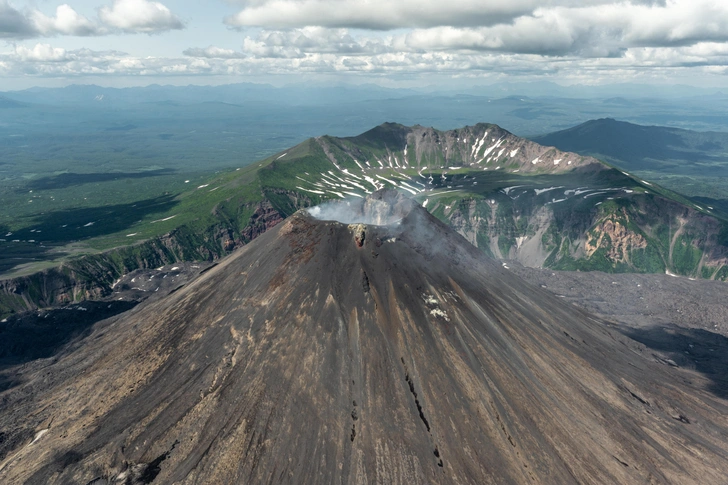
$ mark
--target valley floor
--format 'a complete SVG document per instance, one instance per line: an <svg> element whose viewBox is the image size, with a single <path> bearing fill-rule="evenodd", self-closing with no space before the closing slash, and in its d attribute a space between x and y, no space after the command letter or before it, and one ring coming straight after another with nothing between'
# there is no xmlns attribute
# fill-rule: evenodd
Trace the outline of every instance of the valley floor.
<svg viewBox="0 0 728 485"><path fill-rule="evenodd" d="M723 398L728 398L728 300L728 284L719 281L701 280L658 274L610 274L599 272L571 272L525 267L514 261L507 261L506 266L519 276L552 292L557 296L614 323L620 332L642 344L637 350L651 356L657 361L670 366L677 366L693 370L711 379L710 391Z"/></svg>

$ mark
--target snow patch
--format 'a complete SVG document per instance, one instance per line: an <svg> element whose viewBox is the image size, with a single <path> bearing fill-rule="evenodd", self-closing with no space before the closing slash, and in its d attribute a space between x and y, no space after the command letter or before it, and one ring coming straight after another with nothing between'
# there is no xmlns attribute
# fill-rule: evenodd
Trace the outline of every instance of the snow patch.
<svg viewBox="0 0 728 485"><path fill-rule="evenodd" d="M36 433L36 434L33 440L30 444L31 445L35 444L38 441L49 431L49 429L45 429Z"/></svg>
<svg viewBox="0 0 728 485"><path fill-rule="evenodd" d="M299 186L296 186L296 189L297 188L304 191L321 195L325 195L325 192L317 190L313 190L304 188Z"/></svg>
<svg viewBox="0 0 728 485"><path fill-rule="evenodd" d="M422 296L426 304L433 305L438 305L439 301L432 295L427 294L423 294Z"/></svg>
<svg viewBox="0 0 728 485"><path fill-rule="evenodd" d="M564 195L568 196L569 195L579 195L583 193L589 192L595 190L584 187L582 189L581 187L576 189L571 189L564 191Z"/></svg>
<svg viewBox="0 0 728 485"><path fill-rule="evenodd" d="M176 215L175 215L162 219L156 220L151 222L151 224L158 222L162 222L170 220L176 217Z"/></svg>
<svg viewBox="0 0 728 485"><path fill-rule="evenodd" d="M539 195L546 192L557 189L563 188L563 186L558 186L560 187L552 187L541 189L534 189L536 195Z"/></svg>
<svg viewBox="0 0 728 485"><path fill-rule="evenodd" d="M486 157L492 152L499 147L500 147L504 140L502 136L494 145L489 148L484 152L483 157Z"/></svg>
<svg viewBox="0 0 728 485"><path fill-rule="evenodd" d="M435 308L430 310L430 314L436 317L439 317L444 319L444 320L449 322L449 318L446 312L442 310L439 308Z"/></svg>
<svg viewBox="0 0 728 485"><path fill-rule="evenodd" d="M523 185L518 185L520 186L515 186L503 188L502 190L507 196L511 190L518 188L523 187Z"/></svg>

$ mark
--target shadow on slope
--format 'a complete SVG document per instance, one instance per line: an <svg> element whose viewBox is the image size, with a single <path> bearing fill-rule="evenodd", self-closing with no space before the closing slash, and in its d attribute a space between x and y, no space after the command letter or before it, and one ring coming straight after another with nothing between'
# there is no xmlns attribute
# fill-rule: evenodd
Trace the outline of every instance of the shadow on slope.
<svg viewBox="0 0 728 485"><path fill-rule="evenodd" d="M140 221L148 215L157 213L161 214L168 211L178 204L174 195L166 195L130 203L86 208L76 208L51 212L28 218L28 228L16 232L14 238L22 240L33 239L50 243L61 243L90 238L114 233L125 229Z"/></svg>
<svg viewBox="0 0 728 485"><path fill-rule="evenodd" d="M11 231L7 225L0 224L0 239L4 239L0 243L0 274L2 274L24 264L31 263L46 259L45 254L50 249L43 245L33 242L17 242L17 236ZM55 257L63 257L66 253L56 252Z"/></svg>
<svg viewBox="0 0 728 485"><path fill-rule="evenodd" d="M674 326L654 326L640 329L626 329L620 330L623 334L643 344L649 348L663 353L678 366L695 370L705 375L711 382L708 390L720 398L728 398L728 338L713 332L701 329L691 329Z"/></svg>
<svg viewBox="0 0 728 485"><path fill-rule="evenodd" d="M151 214L164 214L178 204L173 195L167 195L130 203L86 208L78 208L55 211L25 218L26 228L12 232L11 236L3 237L9 232L6 227L0 227L0 237L7 241L0 241L0 275L9 272L23 265L62 258L67 254L59 251L57 246L72 242L115 233L127 229Z"/></svg>
<svg viewBox="0 0 728 485"><path fill-rule="evenodd" d="M9 368L38 359L51 357L74 339L88 335L93 324L127 311L137 305L139 301L87 301L82 304L70 306L45 312L29 312L8 318L6 322L0 323L0 392L11 388L20 383Z"/></svg>
<svg viewBox="0 0 728 485"><path fill-rule="evenodd" d="M24 242L0 242L0 274L3 274L21 266L26 264L30 264L50 259L49 253L53 248L33 242L32 243ZM68 253L56 250L52 255L53 258L64 258Z"/></svg>
<svg viewBox="0 0 728 485"><path fill-rule="evenodd" d="M25 187L17 190L24 193L26 189L35 190L46 190L59 189L86 184L104 182L122 179L134 179L154 177L174 174L177 170L166 168L162 169L137 172L88 173L63 173L58 175L41 178L30 182Z"/></svg>

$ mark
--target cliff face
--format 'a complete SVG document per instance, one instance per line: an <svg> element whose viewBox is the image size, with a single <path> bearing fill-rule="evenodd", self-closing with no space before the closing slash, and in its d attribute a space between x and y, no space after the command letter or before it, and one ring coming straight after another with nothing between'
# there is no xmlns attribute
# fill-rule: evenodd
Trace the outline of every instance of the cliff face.
<svg viewBox="0 0 728 485"><path fill-rule="evenodd" d="M538 194L531 190L520 193L497 192L487 197L460 199L447 204L433 207L435 213L483 251L497 258L517 260L527 266L569 270L617 272L670 273L694 277L723 280L728 279L727 252L724 239L724 226L720 221L685 206L651 194L646 194L627 203L610 200L587 207L580 203L559 205L538 200Z"/></svg>

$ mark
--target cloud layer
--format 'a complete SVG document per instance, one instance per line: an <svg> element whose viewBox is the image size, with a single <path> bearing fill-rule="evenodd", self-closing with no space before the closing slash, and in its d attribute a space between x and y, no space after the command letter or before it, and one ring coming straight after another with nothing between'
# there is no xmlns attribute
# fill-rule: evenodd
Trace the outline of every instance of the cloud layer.
<svg viewBox="0 0 728 485"><path fill-rule="evenodd" d="M608 0L488 0L452 0L447 2L427 0L288 0L255 0L246 2L242 10L226 19L229 25L239 27L254 26L270 28L292 28L308 26L317 26L335 28L354 28L374 30L389 30L403 28L426 28L440 26L485 26L509 21L522 15L528 15L541 6L572 6L612 3Z"/></svg>
<svg viewBox="0 0 728 485"><path fill-rule="evenodd" d="M225 37L235 39L227 44L210 45L204 40L179 47L179 57L154 56L153 46L158 36L150 40L150 53L132 56L115 51L64 50L61 42L36 42L0 54L0 75L83 76L92 71L98 75L242 75L320 73L348 73L382 77L426 79L434 73L442 76L503 78L509 76L578 80L629 80L636 77L713 76L717 80L728 67L728 2L716 0L454 0L273 0L227 0L238 11L224 18L206 19L206 25L218 25L219 32L200 31L199 39ZM8 0L0 0L0 38L15 40L69 35L86 36L126 33L158 34L186 27L182 20L165 5L154 0L102 0L94 18L83 16L67 4L59 5L51 15L35 9L20 9ZM185 15L196 28L199 16Z"/></svg>
<svg viewBox="0 0 728 485"><path fill-rule="evenodd" d="M381 0L362 2L354 0L263 0L251 4L226 21L231 25L239 27L257 25L268 29L268 36L292 39L287 45L276 44L277 48L295 47L296 38L290 33L314 26L337 31L342 27L404 31L393 36L387 47L390 51L485 51L556 56L612 57L622 55L628 48L679 46L691 45L701 42L728 42L728 3L716 0L673 0L646 2L565 1L499 0L488 2L466 0L442 1L407 0L392 2ZM270 28L287 28L276 35ZM262 39L265 46L272 44Z"/></svg>

